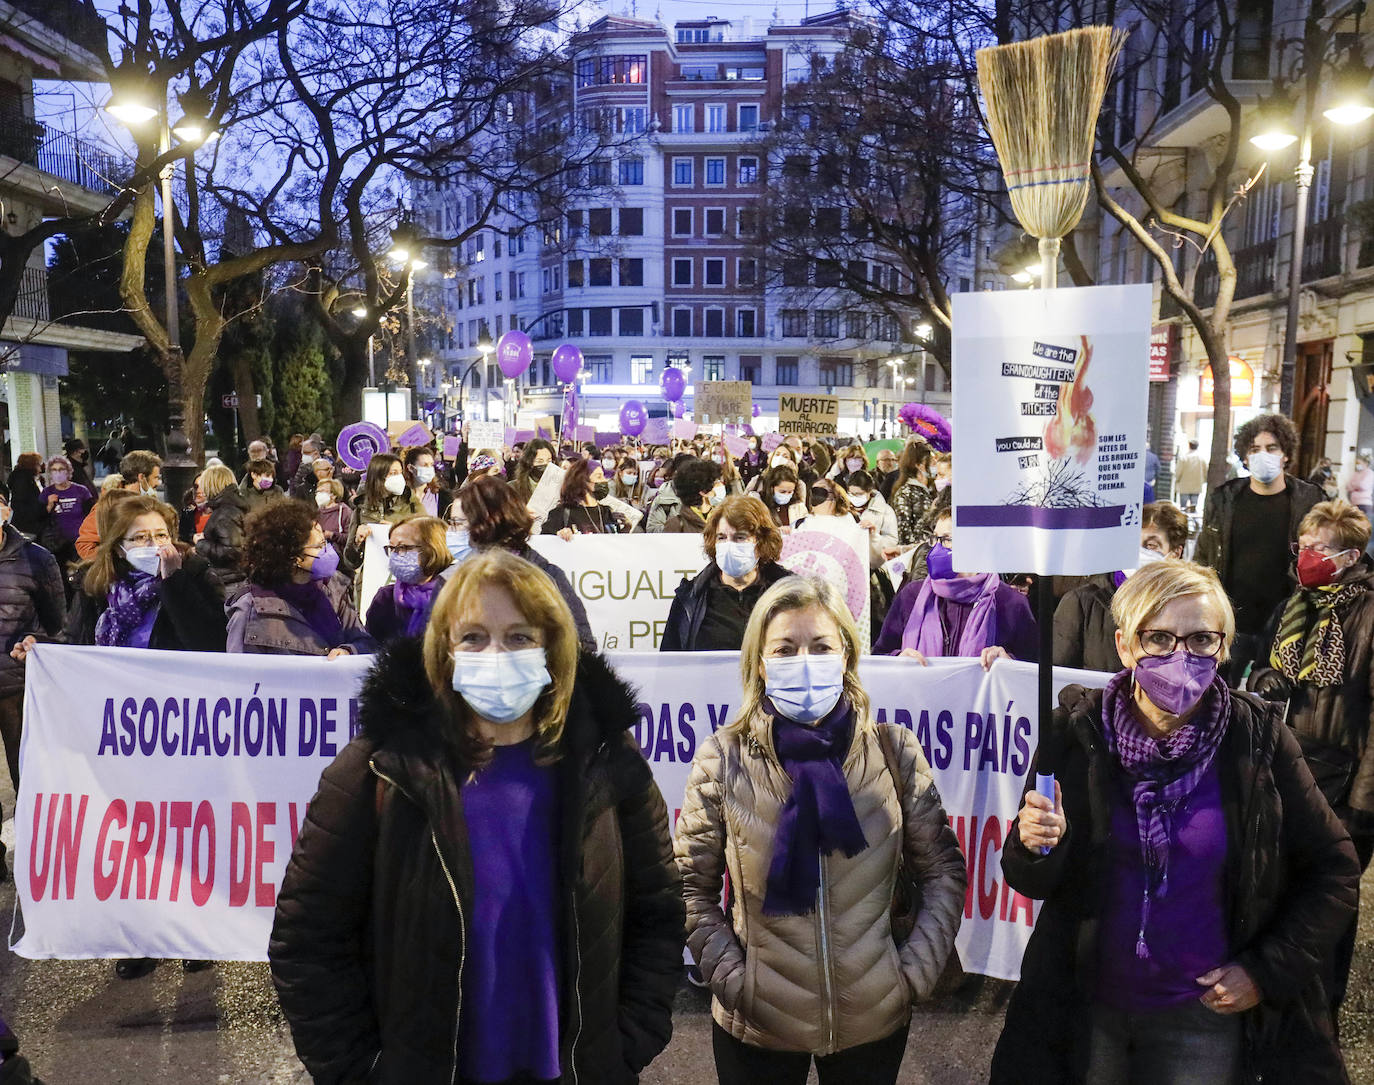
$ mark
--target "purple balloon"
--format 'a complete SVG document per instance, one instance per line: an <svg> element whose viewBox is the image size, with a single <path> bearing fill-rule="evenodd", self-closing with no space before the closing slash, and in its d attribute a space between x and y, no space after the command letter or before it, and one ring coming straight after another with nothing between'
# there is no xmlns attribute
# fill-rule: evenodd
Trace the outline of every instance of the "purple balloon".
<svg viewBox="0 0 1374 1085"><path fill-rule="evenodd" d="M642 402L635 400L628 400L622 406L619 413L620 430L622 434L630 436L639 436L644 430L647 424L647 412Z"/></svg>
<svg viewBox="0 0 1374 1085"><path fill-rule="evenodd" d="M514 379L526 371L532 362L534 353L532 341L526 333L517 329L511 329L502 334L496 345L497 361L504 375L508 378Z"/></svg>
<svg viewBox="0 0 1374 1085"><path fill-rule="evenodd" d="M685 405L680 401L673 403L673 417L677 419L682 419L685 414Z"/></svg>
<svg viewBox="0 0 1374 1085"><path fill-rule="evenodd" d="M752 407L752 417L757 418L761 413L759 404L755 403Z"/></svg>
<svg viewBox="0 0 1374 1085"><path fill-rule="evenodd" d="M746 424L741 429L741 435L745 437L753 437L755 434L751 425Z"/></svg>
<svg viewBox="0 0 1374 1085"><path fill-rule="evenodd" d="M684 393L685 385L685 380L682 372L676 368L671 366L664 369L661 376L661 388L664 399L671 403L679 401Z"/></svg>
<svg viewBox="0 0 1374 1085"><path fill-rule="evenodd" d="M583 354L577 346L569 343L559 345L553 352L551 357L552 367L557 380L567 383L574 381L583 364Z"/></svg>

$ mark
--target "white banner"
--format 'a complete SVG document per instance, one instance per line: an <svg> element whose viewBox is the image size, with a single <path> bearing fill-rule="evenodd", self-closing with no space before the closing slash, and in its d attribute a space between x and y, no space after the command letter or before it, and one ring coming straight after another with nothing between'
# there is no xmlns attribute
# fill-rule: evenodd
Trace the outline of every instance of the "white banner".
<svg viewBox="0 0 1374 1085"><path fill-rule="evenodd" d="M280 880L321 771L349 739L356 714L356 690L371 659L220 655L42 645L29 658L14 871L24 930L12 950L29 958L152 957L263 961ZM1000 877L1000 850L1016 810L1033 746L1036 670L1031 664L1000 662L986 676L974 660L946 660L922 668L909 660L866 656L860 668L877 718L915 730L932 764L945 807L968 860L970 887L958 943L965 969L1014 980L1037 906L1010 890ZM676 821L692 758L714 730L732 720L739 703L739 656L734 653L669 654L622 652L607 656L618 672L641 692L636 735ZM1056 689L1072 681L1101 686L1106 674L1056 670Z"/></svg>
<svg viewBox="0 0 1374 1085"><path fill-rule="evenodd" d="M1080 575L1133 567L1138 549L1143 483L1152 293L1148 284L1050 290L961 293L953 301L954 493L957 499L953 549L956 570Z"/></svg>

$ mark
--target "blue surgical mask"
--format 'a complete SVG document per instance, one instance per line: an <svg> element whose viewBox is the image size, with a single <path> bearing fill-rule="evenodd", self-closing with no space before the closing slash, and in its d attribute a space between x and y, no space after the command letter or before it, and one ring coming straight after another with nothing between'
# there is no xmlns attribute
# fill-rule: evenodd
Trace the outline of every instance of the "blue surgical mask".
<svg viewBox="0 0 1374 1085"><path fill-rule="evenodd" d="M421 555L417 552L397 552L389 555L388 562L390 571L395 580L404 584L415 584L424 578L421 559Z"/></svg>
<svg viewBox="0 0 1374 1085"><path fill-rule="evenodd" d="M1250 455L1248 459L1248 467L1252 475L1263 484L1273 483L1282 474L1282 459L1279 454L1268 452L1257 452Z"/></svg>
<svg viewBox="0 0 1374 1085"><path fill-rule="evenodd" d="M845 665L843 655L839 652L768 658L765 663L765 692L777 710L785 717L798 723L811 724L822 719L834 708L843 692Z"/></svg>
<svg viewBox="0 0 1374 1085"><path fill-rule="evenodd" d="M471 550L469 530L453 528L446 531L446 545L455 562L461 561Z"/></svg>
<svg viewBox="0 0 1374 1085"><path fill-rule="evenodd" d="M496 651L468 652L458 651L453 654L452 687L481 719L497 724L510 724L523 717L533 706L541 694L553 681L547 670L544 647L514 652Z"/></svg>
<svg viewBox="0 0 1374 1085"><path fill-rule="evenodd" d="M758 559L755 544L752 540L717 542L716 547L716 562L723 573L734 578L744 577L756 568Z"/></svg>

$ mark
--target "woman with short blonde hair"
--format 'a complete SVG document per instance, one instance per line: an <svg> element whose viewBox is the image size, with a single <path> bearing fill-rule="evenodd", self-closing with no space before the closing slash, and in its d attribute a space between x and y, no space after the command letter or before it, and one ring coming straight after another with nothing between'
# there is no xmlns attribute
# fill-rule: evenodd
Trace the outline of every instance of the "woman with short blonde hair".
<svg viewBox="0 0 1374 1085"><path fill-rule="evenodd" d="M1112 601L1121 671L1101 690L1067 686L1029 773L1054 773L1054 796L1029 791L1001 855L1007 885L1043 902L992 1063L991 1082L1001 1084L1230 1082L1245 1079L1336 1083L1347 1079L1331 1026L1323 980L1337 940L1353 918L1359 871L1348 835L1320 795L1281 710L1251 695L1231 691L1217 673L1236 633L1232 607L1214 572L1177 559L1148 564L1124 582Z"/></svg>
<svg viewBox="0 0 1374 1085"><path fill-rule="evenodd" d="M681 971L683 903L669 843L667 809L631 731L639 719L636 696L595 654L581 654L572 613L557 587L536 567L498 548L465 559L439 594L423 639L395 640L366 680L359 713L360 734L325 771L283 880L269 952L274 981L301 1060L315 1079L415 1083L573 1080L628 1085L668 1042L673 998Z"/></svg>
<svg viewBox="0 0 1374 1085"><path fill-rule="evenodd" d="M369 633L380 645L400 636L419 636L423 634L448 570L454 565L447 543L445 522L435 517L420 516L392 525L385 549L392 582L383 586L373 596L364 623Z"/></svg>
<svg viewBox="0 0 1374 1085"><path fill-rule="evenodd" d="M720 1085L803 1085L814 1058L822 1085L838 1082L892 1085L901 1067L913 1000L929 997L952 951L965 897L967 871L918 742L908 729L873 722L857 668L861 650L854 621L839 591L823 580L789 575L766 591L753 610L741 649L742 704L736 719L703 742L694 761L674 843L687 903L688 945L712 993L713 1047ZM890 921L899 864L920 872L922 901L912 930L895 932ZM728 873L733 903L728 917L721 907L721 889Z"/></svg>

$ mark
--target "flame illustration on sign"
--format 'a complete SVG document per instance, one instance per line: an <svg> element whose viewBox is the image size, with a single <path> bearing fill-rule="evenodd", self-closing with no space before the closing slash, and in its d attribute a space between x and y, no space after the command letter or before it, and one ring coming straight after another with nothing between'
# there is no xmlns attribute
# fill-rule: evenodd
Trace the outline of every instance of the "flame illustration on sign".
<svg viewBox="0 0 1374 1085"><path fill-rule="evenodd" d="M1056 415L1045 427L1044 446L1051 459L1057 460L1071 453L1079 465L1086 465L1094 452L1097 440L1096 424L1091 414L1094 394L1085 382L1093 351L1089 337L1081 336L1081 347L1072 383L1060 386Z"/></svg>

